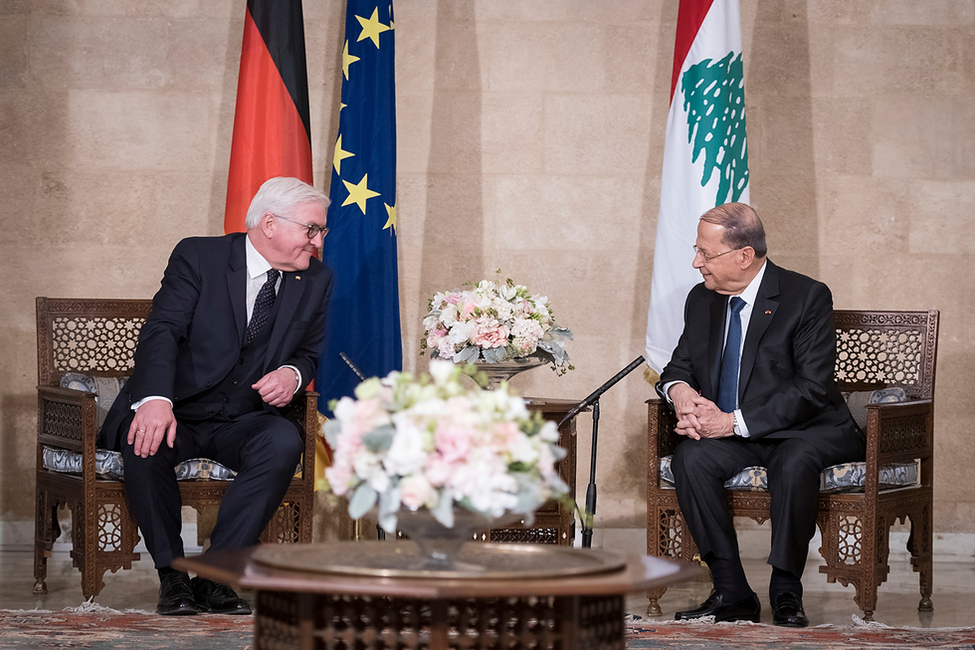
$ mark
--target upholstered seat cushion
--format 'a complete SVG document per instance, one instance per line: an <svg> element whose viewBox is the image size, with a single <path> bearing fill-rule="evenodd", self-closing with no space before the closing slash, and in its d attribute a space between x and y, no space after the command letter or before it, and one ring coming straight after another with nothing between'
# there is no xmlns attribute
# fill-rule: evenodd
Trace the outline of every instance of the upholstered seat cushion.
<svg viewBox="0 0 975 650"><path fill-rule="evenodd" d="M863 492L866 472L866 463L862 462L838 464L825 469L820 476L820 491L831 493L854 492ZM880 467L880 489L884 490L915 485L918 479L918 463L914 462L894 463ZM759 466L752 466L744 469L725 483L724 488L734 490L767 490L768 485L766 468ZM674 485L674 479L671 467L671 456L660 458L660 470L661 486Z"/></svg>
<svg viewBox="0 0 975 650"><path fill-rule="evenodd" d="M76 373L66 373L60 383L61 387L87 392L95 393L97 423L100 428L109 410L127 378L97 377ZM175 472L179 481L208 480L231 481L236 476L236 472L214 461L204 458L193 458L176 465ZM61 473L82 474L82 454L58 448L45 446L42 453L44 469ZM96 477L109 480L123 480L124 474L123 462L120 452L98 449L96 453ZM300 462L296 470L296 476L300 475L301 467Z"/></svg>
<svg viewBox="0 0 975 650"><path fill-rule="evenodd" d="M862 492L864 488L866 469L866 462L851 462L828 467L822 473L820 479L820 491L829 493ZM902 388L887 388L871 391L843 393L854 419L861 428L866 428L866 404L899 402L906 401L906 394ZM917 461L887 464L880 468L879 484L882 490L911 486L917 484L919 467ZM734 490L767 490L768 485L766 468L758 466L746 468L724 483L724 488ZM662 487L675 484L671 466L671 455L660 459L660 482Z"/></svg>
<svg viewBox="0 0 975 650"><path fill-rule="evenodd" d="M220 464L206 458L193 458L176 465L175 472L179 481L202 480L232 481L237 473ZM82 474L82 454L62 449L44 446L43 451L43 465L45 469L61 473ZM99 478L111 480L123 480L124 474L123 462L120 452L98 449L96 453L96 474Z"/></svg>

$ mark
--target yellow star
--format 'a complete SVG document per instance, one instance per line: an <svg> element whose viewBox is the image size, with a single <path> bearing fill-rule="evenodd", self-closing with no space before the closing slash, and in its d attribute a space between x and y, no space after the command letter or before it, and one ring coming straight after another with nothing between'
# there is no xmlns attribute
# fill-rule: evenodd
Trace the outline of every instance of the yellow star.
<svg viewBox="0 0 975 650"><path fill-rule="evenodd" d="M366 19L356 15L356 18L362 27L359 37L357 38L357 42L361 41L367 38L371 39L375 46L379 49L379 34L390 29L389 27L379 22L378 17L378 8L375 8L370 18Z"/></svg>
<svg viewBox="0 0 975 650"><path fill-rule="evenodd" d="M381 194L368 189L367 184L368 173L364 175L358 184L353 184L348 181L342 181L349 193L349 195L342 204L343 207L353 203L357 204L364 216L366 213L366 201Z"/></svg>
<svg viewBox="0 0 975 650"><path fill-rule="evenodd" d="M349 80L349 66L353 63L359 61L359 57L354 56L349 54L349 47L348 40L346 40L343 51L343 61L342 66L345 79Z"/></svg>
<svg viewBox="0 0 975 650"><path fill-rule="evenodd" d="M388 216L387 221L383 227L383 230L387 229L392 227L395 234L397 226L396 205L391 206L384 203Z"/></svg>
<svg viewBox="0 0 975 650"><path fill-rule="evenodd" d="M341 133L338 137L334 150L333 161L333 166L337 174L341 174L340 169L342 160L356 155L342 149L342 137Z"/></svg>

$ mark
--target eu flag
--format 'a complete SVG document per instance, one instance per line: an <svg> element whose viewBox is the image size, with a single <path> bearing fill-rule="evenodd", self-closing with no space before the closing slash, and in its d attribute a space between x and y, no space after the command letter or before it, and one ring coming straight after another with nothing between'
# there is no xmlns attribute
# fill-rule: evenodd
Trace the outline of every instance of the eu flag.
<svg viewBox="0 0 975 650"><path fill-rule="evenodd" d="M326 413L329 400L352 394L359 379L339 354L343 353L366 376L383 376L391 370L402 370L402 346L399 310L396 241L396 147L394 58L394 27L391 0L349 0L347 4L345 38L342 53L342 83L339 128L334 150L328 218L329 235L324 240L323 259L334 273L334 283L329 307L326 334L316 385L321 395L318 408Z"/></svg>

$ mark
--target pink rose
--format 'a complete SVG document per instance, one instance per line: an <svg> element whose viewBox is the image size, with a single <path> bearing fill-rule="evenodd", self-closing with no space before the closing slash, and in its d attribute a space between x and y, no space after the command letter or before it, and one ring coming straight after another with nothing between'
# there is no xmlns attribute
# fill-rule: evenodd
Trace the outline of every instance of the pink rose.
<svg viewBox="0 0 975 650"><path fill-rule="evenodd" d="M470 438L468 432L461 428L454 426L438 427L435 436L435 440L437 449L446 463L463 460L466 456L470 448Z"/></svg>
<svg viewBox="0 0 975 650"><path fill-rule="evenodd" d="M473 334L471 338L472 343L482 348L493 348L504 347L507 343L509 332L508 328L504 325L492 319L484 318L479 318L475 323Z"/></svg>
<svg viewBox="0 0 975 650"><path fill-rule="evenodd" d="M434 486L443 486L449 481L453 473L454 469L451 464L446 461L439 455L429 457L426 463L425 470L427 480Z"/></svg>
<svg viewBox="0 0 975 650"><path fill-rule="evenodd" d="M468 299L459 309L459 316L462 318L467 319L471 318L474 314L477 308L476 303Z"/></svg>

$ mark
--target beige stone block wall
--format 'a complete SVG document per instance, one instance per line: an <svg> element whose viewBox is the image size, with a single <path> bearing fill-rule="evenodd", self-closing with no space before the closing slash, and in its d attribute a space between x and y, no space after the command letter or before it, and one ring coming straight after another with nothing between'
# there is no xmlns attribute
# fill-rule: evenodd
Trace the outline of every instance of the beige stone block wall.
<svg viewBox="0 0 975 650"><path fill-rule="evenodd" d="M428 361L417 354L421 320L432 293L493 275L496 269L550 298L558 321L574 330L573 371L561 379L543 367L517 377L512 384L527 395L582 398L643 351L677 3L667 0L396 0L399 161L398 195L400 283L406 369L423 370ZM837 308L941 309L942 325L936 419L938 444L936 530L973 533L975 449L966 435L973 412L973 218L975 203L975 9L969 0L741 0L752 199L766 221L772 259L830 283ZM183 236L221 233L244 9L243 0L8 0L0 4L0 155L0 263L3 267L0 376L0 522L32 521L35 420L34 296L150 297L155 290L170 249ZM600 423L597 526L641 528L645 517L645 406L650 388L636 372L603 396ZM345 3L339 0L305 2L315 177L327 187L336 127ZM590 419L581 417L578 495L584 496L589 464Z"/></svg>

